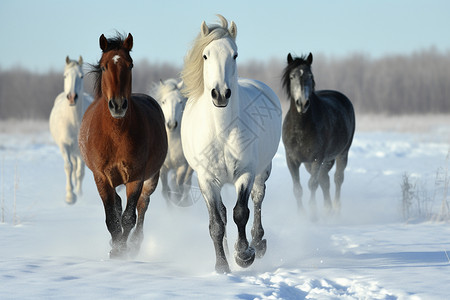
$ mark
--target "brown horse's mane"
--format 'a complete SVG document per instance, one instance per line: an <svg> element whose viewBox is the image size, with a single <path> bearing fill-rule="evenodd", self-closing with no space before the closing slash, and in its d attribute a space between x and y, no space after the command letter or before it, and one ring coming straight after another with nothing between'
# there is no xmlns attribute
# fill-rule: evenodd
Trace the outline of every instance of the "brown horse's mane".
<svg viewBox="0 0 450 300"><path fill-rule="evenodd" d="M88 74L92 74L94 77L94 91L95 99L97 99L101 97L102 93L101 87L102 77L102 72L100 63L100 59L97 64L90 64L90 68L91 68ZM114 50L119 50L123 48L123 44L126 38L124 34L116 33L116 36L107 39L107 48L102 52L105 53Z"/></svg>

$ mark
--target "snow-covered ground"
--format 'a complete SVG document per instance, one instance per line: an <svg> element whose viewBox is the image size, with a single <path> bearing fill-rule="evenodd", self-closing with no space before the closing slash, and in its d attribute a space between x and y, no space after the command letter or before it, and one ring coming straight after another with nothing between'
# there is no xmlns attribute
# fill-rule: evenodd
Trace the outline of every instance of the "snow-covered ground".
<svg viewBox="0 0 450 300"><path fill-rule="evenodd" d="M195 205L185 208L168 208L161 195L160 187L154 192L146 218L144 244L137 259L132 261L116 261L108 258L110 236L105 226L103 206L96 190L91 172L87 169L84 184L84 195L73 207L65 204L65 175L61 156L45 124L22 125L23 130L14 129L22 123L1 124L0 135L0 195L3 221L0 225L0 299L133 299L162 299L166 298L201 299L337 299L446 299L450 294L450 223L416 219L406 223L402 217L401 190L402 177L406 172L423 194L423 209L435 214L440 210L443 191L441 185L436 183L436 172L444 171L450 147L450 121L447 117L443 124L411 133L407 128L401 132L358 130L350 154L342 196L342 210L339 217L328 218L324 215L315 223L298 214L293 196L290 176L286 166L282 144L274 160L272 175L267 184L266 198L263 207L263 223L268 244L267 254L247 269L241 269L229 258L233 274L221 275L214 273L214 250L209 236L207 210L195 187L192 192ZM237 234L231 214L236 195L231 187L223 191L224 202L228 209L228 243L231 251ZM308 196L306 171L302 169L302 183ZM320 191L318 207L323 208Z"/></svg>

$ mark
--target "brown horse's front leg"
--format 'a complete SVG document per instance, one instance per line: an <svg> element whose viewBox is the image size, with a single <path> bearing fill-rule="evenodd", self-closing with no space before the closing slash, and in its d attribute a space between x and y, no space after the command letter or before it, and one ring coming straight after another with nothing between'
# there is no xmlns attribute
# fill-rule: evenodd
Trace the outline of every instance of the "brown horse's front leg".
<svg viewBox="0 0 450 300"><path fill-rule="evenodd" d="M126 244L122 244L122 237L121 214L121 201L115 190L109 183L106 178L100 175L95 175L94 177L97 187L99 193L104 205L106 220L106 224L107 228L111 235L112 239L112 249L110 252L110 258L120 258L123 254L126 248ZM120 205L118 208L118 204Z"/></svg>
<svg viewBox="0 0 450 300"><path fill-rule="evenodd" d="M121 238L121 242L126 246L129 234L134 227L136 223L136 210L138 201L141 194L143 185L143 181L133 181L135 182L130 182L126 184L127 201L127 205L122 215L122 223L123 233Z"/></svg>
<svg viewBox="0 0 450 300"><path fill-rule="evenodd" d="M137 205L138 218L136 227L130 239L130 247L129 251L131 256L133 257L137 255L139 251L144 237L143 232L143 227L145 215L146 211L147 211L150 199L150 195L154 192L157 186L159 177L159 172L149 179L145 181Z"/></svg>

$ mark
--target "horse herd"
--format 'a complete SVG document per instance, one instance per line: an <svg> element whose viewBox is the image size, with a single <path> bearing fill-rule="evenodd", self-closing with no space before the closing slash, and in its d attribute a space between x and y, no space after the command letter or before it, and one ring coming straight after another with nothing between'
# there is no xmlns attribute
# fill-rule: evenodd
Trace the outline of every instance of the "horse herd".
<svg viewBox="0 0 450 300"><path fill-rule="evenodd" d="M56 99L50 117L50 131L62 153L66 175L66 202L73 204L81 190L85 164L91 170L105 210L107 228L112 236L110 258L122 258L138 254L143 237L143 224L150 197L161 178L163 195L168 203L187 206L193 171L197 173L198 185L206 203L209 215L209 229L216 255L215 270L220 273L230 273L227 255L226 234L227 212L221 198L221 189L226 184L234 184L238 198L233 209L233 219L239 231L234 254L235 262L242 267L249 267L256 257L263 257L267 246L261 221L261 207L265 193L265 182L270 176L273 158L276 153L281 137L285 146L287 163L292 179L299 210L303 211L299 167L303 163L311 176L308 184L311 192L310 203L313 219L315 215L315 194L319 184L322 188L327 212L340 211L340 192L355 127L355 118L352 105L347 97L336 91L315 91L313 75L311 69L313 56L293 58L290 53L281 80L291 103L282 126L282 113L279 98L266 84L255 80L239 78L237 72L236 24L219 15L220 24L201 24L200 31L185 59L181 80L170 79L154 85L152 94L157 100L145 94L136 94L131 91L133 61L130 55L133 44L133 36L100 37L101 59L91 68L95 78L95 100L83 92L82 57L77 62L67 57L64 75L64 91ZM250 243L245 233L250 212L248 203L250 196L255 207ZM335 203L331 203L329 171L336 162L335 185ZM120 184L126 187L126 208L122 210L122 200L115 190Z"/></svg>

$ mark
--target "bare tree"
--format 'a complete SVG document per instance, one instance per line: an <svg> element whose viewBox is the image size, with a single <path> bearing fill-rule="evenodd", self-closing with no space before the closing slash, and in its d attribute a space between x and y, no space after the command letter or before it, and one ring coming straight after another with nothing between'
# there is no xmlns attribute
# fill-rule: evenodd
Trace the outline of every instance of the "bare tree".
<svg viewBox="0 0 450 300"><path fill-rule="evenodd" d="M357 113L379 113L395 115L403 114L450 113L450 51L443 53L431 48L406 55L391 55L374 59L366 54L358 53L339 58L314 53L313 69L317 89L333 89L341 91L351 99ZM44 119L48 117L55 98L63 89L63 79L62 72L33 73L20 67L5 71L0 68L0 119L15 118L27 118ZM266 61L254 60L238 64L239 76L258 79L269 85L277 94L281 100L283 109L287 109L288 103L281 87L281 73L286 64L285 57L288 53L282 55L283 59L276 58ZM151 63L145 59L135 63L133 74L133 92L149 93L151 84L163 79L179 77L181 66L175 66L168 63ZM85 91L92 93L93 87L92 76L85 76Z"/></svg>

